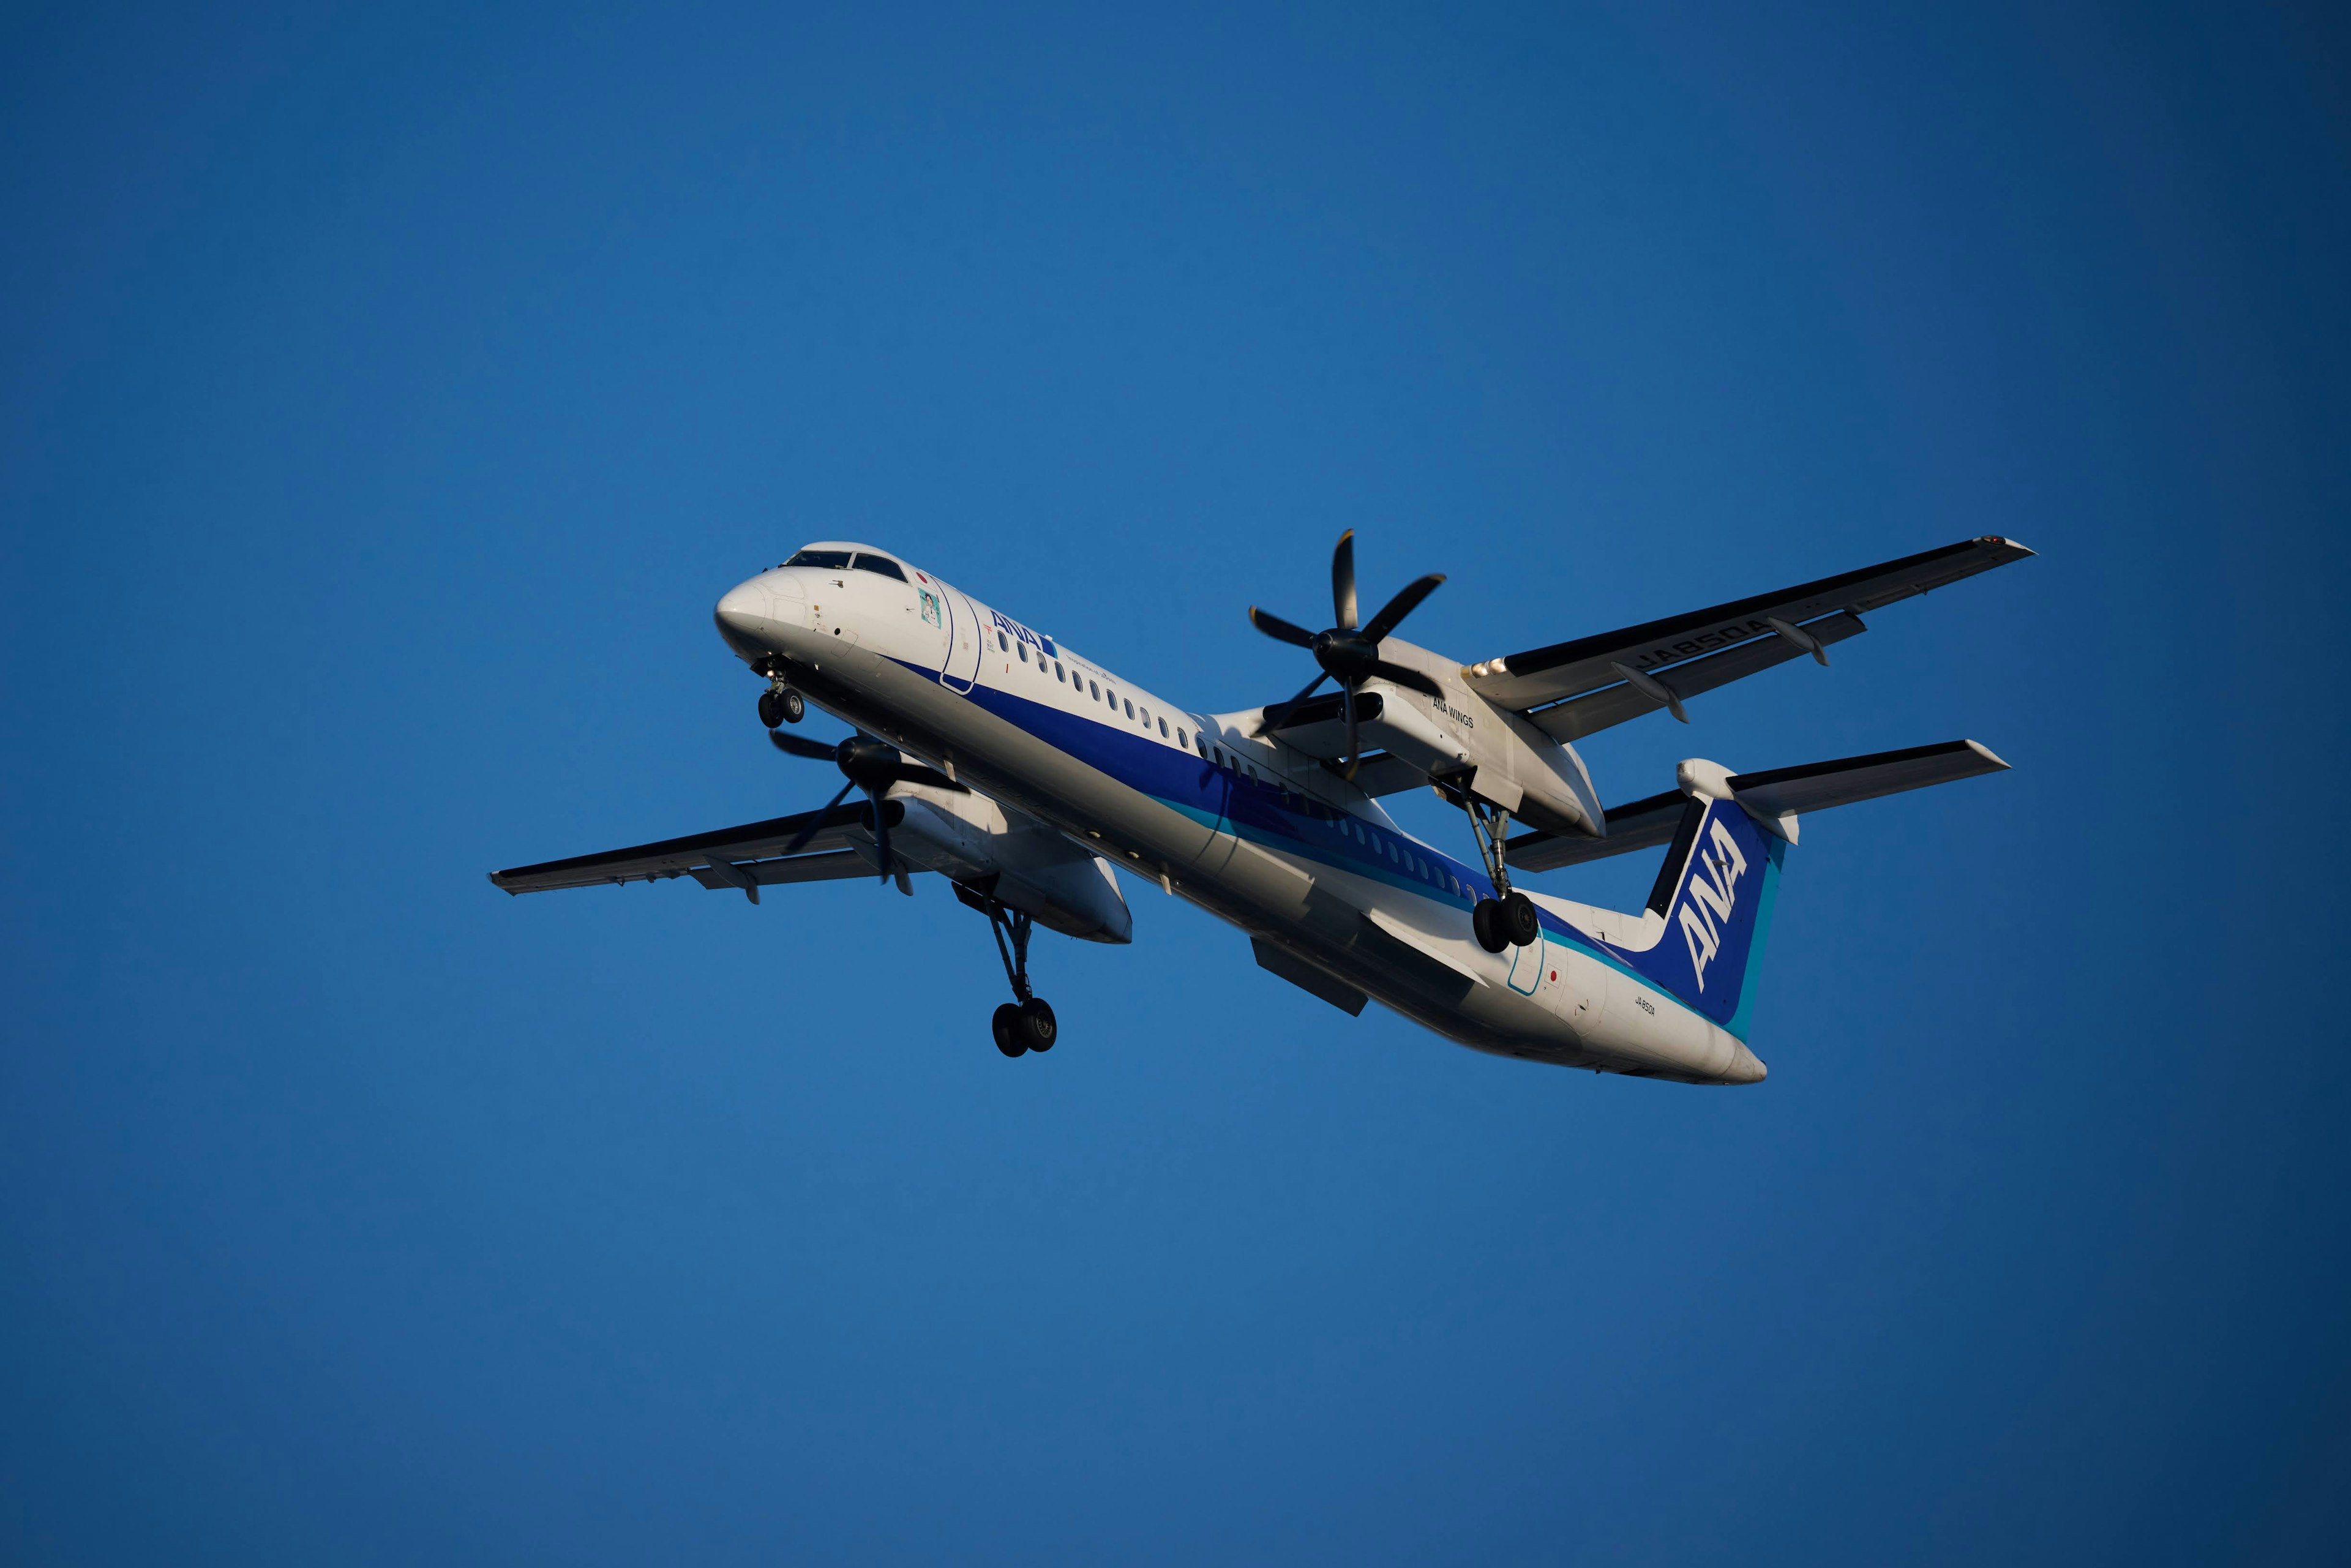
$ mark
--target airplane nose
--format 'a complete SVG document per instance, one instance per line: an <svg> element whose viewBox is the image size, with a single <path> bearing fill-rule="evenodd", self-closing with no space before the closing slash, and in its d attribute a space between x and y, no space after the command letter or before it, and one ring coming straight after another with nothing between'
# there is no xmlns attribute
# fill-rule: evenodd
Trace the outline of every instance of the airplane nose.
<svg viewBox="0 0 2351 1568"><path fill-rule="evenodd" d="M718 600L713 617L722 637L738 655L750 659L766 651L766 635L773 631L778 618L774 596L760 579L753 579L737 586Z"/></svg>

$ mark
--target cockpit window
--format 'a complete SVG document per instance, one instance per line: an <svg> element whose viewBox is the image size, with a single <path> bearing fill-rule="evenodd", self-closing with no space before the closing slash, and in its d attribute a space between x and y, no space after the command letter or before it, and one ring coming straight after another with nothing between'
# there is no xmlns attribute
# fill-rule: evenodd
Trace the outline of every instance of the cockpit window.
<svg viewBox="0 0 2351 1568"><path fill-rule="evenodd" d="M861 551L856 557L853 565L855 570L872 572L903 581L907 580L903 569L892 559Z"/></svg>
<svg viewBox="0 0 2351 1568"><path fill-rule="evenodd" d="M801 549L784 564L789 568L810 568L836 570L849 569L852 552L845 550L816 549Z"/></svg>

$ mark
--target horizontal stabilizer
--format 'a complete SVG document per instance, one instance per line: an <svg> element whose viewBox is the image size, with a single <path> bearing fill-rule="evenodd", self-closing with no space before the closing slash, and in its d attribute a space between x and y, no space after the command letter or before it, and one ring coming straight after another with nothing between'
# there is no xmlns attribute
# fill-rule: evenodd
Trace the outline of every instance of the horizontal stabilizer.
<svg viewBox="0 0 2351 1568"><path fill-rule="evenodd" d="M1728 783L1740 804L1765 817L1819 810L1883 796L2008 769L2008 764L1972 739L1957 741L1751 774L1734 775Z"/></svg>
<svg viewBox="0 0 2351 1568"><path fill-rule="evenodd" d="M1733 799L1757 818L1771 820L1855 803L1881 796L2004 770L2009 766L1979 743L1963 740L1729 777L1725 780ZM1548 871L1657 846L1670 841L1683 819L1687 797L1678 789L1607 810L1607 835L1594 838L1535 831L1509 841L1509 864L1528 872Z"/></svg>

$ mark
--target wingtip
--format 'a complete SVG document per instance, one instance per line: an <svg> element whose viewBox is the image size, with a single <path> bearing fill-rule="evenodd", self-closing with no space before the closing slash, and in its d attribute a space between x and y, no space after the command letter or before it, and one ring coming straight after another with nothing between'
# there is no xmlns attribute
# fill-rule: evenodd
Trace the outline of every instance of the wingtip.
<svg viewBox="0 0 2351 1568"><path fill-rule="evenodd" d="M1970 738L1963 743L1978 756L1991 765L1995 770L2009 770L2012 767L1980 743Z"/></svg>

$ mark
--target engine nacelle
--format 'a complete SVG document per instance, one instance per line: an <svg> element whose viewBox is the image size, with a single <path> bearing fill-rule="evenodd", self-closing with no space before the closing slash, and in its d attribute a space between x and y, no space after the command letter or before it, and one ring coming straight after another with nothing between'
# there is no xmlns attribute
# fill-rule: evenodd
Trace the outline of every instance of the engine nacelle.
<svg viewBox="0 0 2351 1568"><path fill-rule="evenodd" d="M883 806L902 808L904 815L890 828L893 852L913 864L987 893L1009 908L1025 912L1047 927L1075 937L1120 945L1132 940L1132 917L1109 863L1040 821L1008 814L998 803L977 793L902 783L891 787Z"/></svg>
<svg viewBox="0 0 2351 1568"><path fill-rule="evenodd" d="M1479 798L1541 829L1597 835L1604 832L1604 814L1585 767L1573 748L1546 735L1520 715L1494 707L1469 691L1459 679L1458 664L1391 637L1380 644L1383 658L1427 674L1445 693L1437 698L1374 677L1364 688L1379 696L1380 716L1363 725L1366 747L1382 746L1433 776L1453 778Z"/></svg>

